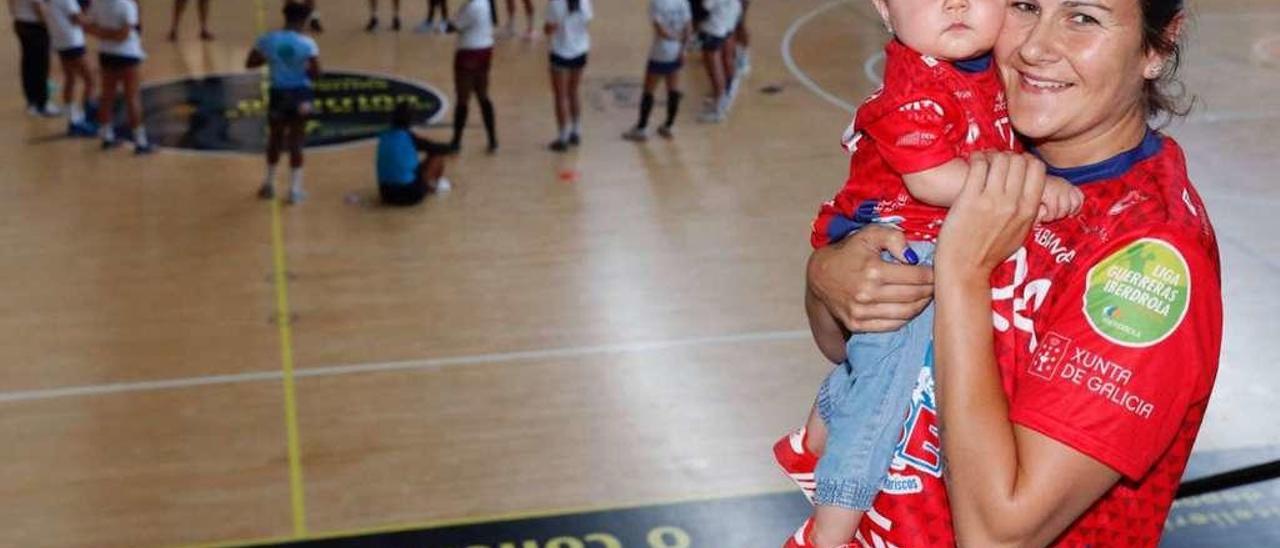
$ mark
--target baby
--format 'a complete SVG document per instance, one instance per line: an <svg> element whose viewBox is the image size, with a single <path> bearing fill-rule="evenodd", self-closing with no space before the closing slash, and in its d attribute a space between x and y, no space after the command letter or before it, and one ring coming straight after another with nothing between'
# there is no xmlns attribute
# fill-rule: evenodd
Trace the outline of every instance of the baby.
<svg viewBox="0 0 1280 548"><path fill-rule="evenodd" d="M884 86L861 105L842 142L852 155L849 179L833 200L823 204L813 226L812 243L815 248L830 244L869 224L891 224L903 230L911 244L900 259L911 264L931 263L935 240L948 209L960 192L968 171L967 155L981 151L1021 152L1008 120L1002 84L990 53L1008 10L1006 0L871 0L894 37L886 47ZM806 298L815 341L825 356L838 364L821 387L806 427L779 440L773 449L778 462L815 505L815 512L783 547L828 547L846 544L884 482L900 440L903 421L932 336L933 305L897 332L848 336L827 309L812 294ZM1039 222L1052 222L1076 213L1084 202L1082 193L1064 180L1054 178L1046 183Z"/></svg>

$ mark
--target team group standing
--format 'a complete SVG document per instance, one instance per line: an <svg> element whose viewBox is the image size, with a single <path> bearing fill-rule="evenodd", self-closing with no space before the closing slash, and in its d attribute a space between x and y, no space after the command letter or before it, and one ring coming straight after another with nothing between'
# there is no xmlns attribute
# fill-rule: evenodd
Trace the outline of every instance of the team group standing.
<svg viewBox="0 0 1280 548"><path fill-rule="evenodd" d="M22 87L30 115L49 117L66 115L68 136L100 138L104 149L114 148L123 136L130 140L137 155L154 151L144 126L141 99L141 67L147 56L142 45L140 4L135 0L8 0L22 54ZM506 0L505 23L499 24L497 0L465 0L455 7L452 18L447 0L425 0L426 13L415 32L455 34L453 135L447 143L425 147L436 155L460 152L474 97L484 127L488 154L498 151L497 113L488 89L496 39L547 37L550 87L554 101L555 132L547 148L562 153L582 144L581 84L591 46L590 25L595 11L591 0L547 0L542 15L542 28L536 28L537 15L533 0ZM638 121L621 136L632 141L646 141L659 83L665 85L666 115L657 129L658 135L670 139L684 97L680 78L687 51L700 49L710 91L701 104L698 120L712 124L726 119L743 77L750 69L746 17L749 0L649 0L648 13L653 36L645 67ZM301 202L304 130L314 99L314 79L319 77L319 49L307 33L323 32L315 0L285 0L285 26L257 40L245 67L269 66L270 81L268 114L267 174L258 196L273 198L277 162L285 149L289 152L291 169L289 203ZM61 106L49 96L50 52L56 52L62 66ZM196 0L200 40L215 39L209 23L210 0ZM167 40L177 41L188 0L174 0ZM369 17L364 30L375 33L381 26L379 0L368 0ZM87 59L87 35L98 38L97 79ZM391 31L401 30L400 0L391 0ZM444 186L425 181L428 191ZM125 125L116 121L119 110L123 110Z"/></svg>

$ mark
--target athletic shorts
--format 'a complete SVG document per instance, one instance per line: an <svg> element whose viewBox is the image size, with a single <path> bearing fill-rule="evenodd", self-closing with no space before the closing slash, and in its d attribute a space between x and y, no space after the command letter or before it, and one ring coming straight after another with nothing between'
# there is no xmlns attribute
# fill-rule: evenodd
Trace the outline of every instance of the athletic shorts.
<svg viewBox="0 0 1280 548"><path fill-rule="evenodd" d="M86 55L86 48L83 46L77 46L58 50L57 52L60 59L64 61L71 61L81 59Z"/></svg>
<svg viewBox="0 0 1280 548"><path fill-rule="evenodd" d="M122 70L138 66L142 61L142 59L135 57L106 53L99 53L99 63L102 69L112 71Z"/></svg>
<svg viewBox="0 0 1280 548"><path fill-rule="evenodd" d="M272 88L269 93L269 102L268 119L272 122L291 122L300 120L304 117L303 106L309 106L314 100L314 90L309 88Z"/></svg>
<svg viewBox="0 0 1280 548"><path fill-rule="evenodd" d="M699 35L702 51L707 52L712 52L720 50L723 46L728 36L717 36L704 32L699 31Z"/></svg>
<svg viewBox="0 0 1280 548"><path fill-rule="evenodd" d="M646 72L650 74L663 75L669 75L679 71L682 67L684 61L680 60L666 62L650 60L647 65Z"/></svg>
<svg viewBox="0 0 1280 548"><path fill-rule="evenodd" d="M418 177L412 182L407 184L378 184L380 199L384 204L396 206L411 206L422 202L428 191L427 185L419 173Z"/></svg>
<svg viewBox="0 0 1280 548"><path fill-rule="evenodd" d="M582 69L586 66L588 55L585 53L577 57L567 58L551 53L549 56L551 66L556 68L572 70Z"/></svg>
<svg viewBox="0 0 1280 548"><path fill-rule="evenodd" d="M492 61L492 48L483 48L481 49L461 49L456 51L455 55L454 66L455 70L459 70L473 72L488 72Z"/></svg>

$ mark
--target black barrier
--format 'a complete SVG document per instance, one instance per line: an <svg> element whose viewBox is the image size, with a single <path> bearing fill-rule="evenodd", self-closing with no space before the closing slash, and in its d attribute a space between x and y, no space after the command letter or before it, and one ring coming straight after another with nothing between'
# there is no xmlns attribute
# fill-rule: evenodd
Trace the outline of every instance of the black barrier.
<svg viewBox="0 0 1280 548"><path fill-rule="evenodd" d="M237 73L215 75L145 85L142 94L146 125L150 139L159 146L194 151L260 153L265 149L267 106L261 73ZM398 103L412 104L414 124L420 124L435 120L443 109L444 99L438 92L424 85L385 76L346 72L326 72L315 83L315 112L307 126L306 147L323 147L370 139L387 127L390 114ZM118 126L123 123L123 112L117 107Z"/></svg>

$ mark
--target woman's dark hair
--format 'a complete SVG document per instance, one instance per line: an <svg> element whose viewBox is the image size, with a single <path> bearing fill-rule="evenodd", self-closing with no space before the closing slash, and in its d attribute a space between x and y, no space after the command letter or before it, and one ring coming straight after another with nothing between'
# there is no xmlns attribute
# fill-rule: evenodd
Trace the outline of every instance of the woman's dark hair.
<svg viewBox="0 0 1280 548"><path fill-rule="evenodd" d="M581 0L567 0L568 10L571 13L576 13L580 11Z"/></svg>
<svg viewBox="0 0 1280 548"><path fill-rule="evenodd" d="M311 7L303 3L297 2L286 2L282 10L286 22L290 24L296 24L305 23L310 17L312 13Z"/></svg>
<svg viewBox="0 0 1280 548"><path fill-rule="evenodd" d="M1182 49L1177 36L1171 32L1185 15L1184 0L1139 0L1143 21L1143 51L1158 53L1166 58L1159 78L1145 80L1144 86L1145 101L1148 117L1167 116L1171 118L1185 116L1190 112L1194 99L1187 101L1184 85L1177 79L1177 72L1180 65Z"/></svg>
<svg viewBox="0 0 1280 548"><path fill-rule="evenodd" d="M403 129L407 129L411 127L412 123L412 117L413 113L412 106L408 103L402 102L397 104L392 114L391 120L393 128Z"/></svg>

